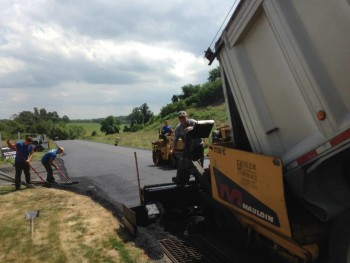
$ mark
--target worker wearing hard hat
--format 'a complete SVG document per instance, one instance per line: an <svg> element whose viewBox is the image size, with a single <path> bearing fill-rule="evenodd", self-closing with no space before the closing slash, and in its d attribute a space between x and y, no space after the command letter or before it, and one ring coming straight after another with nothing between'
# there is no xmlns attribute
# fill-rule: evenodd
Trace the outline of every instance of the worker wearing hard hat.
<svg viewBox="0 0 350 263"><path fill-rule="evenodd" d="M47 176L46 181L49 183L55 183L55 179L53 176L53 171L51 166L53 166L57 169L58 169L57 165L53 162L57 155L57 154L61 154L64 152L64 148L62 147L58 147L57 149L53 149L49 151L42 157L41 161L47 172Z"/></svg>

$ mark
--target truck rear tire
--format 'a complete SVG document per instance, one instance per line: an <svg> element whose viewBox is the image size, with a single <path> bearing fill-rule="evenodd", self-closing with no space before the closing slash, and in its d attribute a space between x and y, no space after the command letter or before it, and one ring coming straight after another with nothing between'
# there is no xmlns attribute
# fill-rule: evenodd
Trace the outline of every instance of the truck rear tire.
<svg viewBox="0 0 350 263"><path fill-rule="evenodd" d="M346 210L348 211L343 212L334 223L332 229L330 236L329 247L329 258L331 263L350 263L350 210Z"/></svg>

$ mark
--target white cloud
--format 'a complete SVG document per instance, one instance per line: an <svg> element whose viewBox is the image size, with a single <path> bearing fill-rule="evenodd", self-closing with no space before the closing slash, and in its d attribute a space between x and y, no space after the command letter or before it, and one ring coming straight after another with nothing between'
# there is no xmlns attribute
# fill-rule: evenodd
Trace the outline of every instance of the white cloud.
<svg viewBox="0 0 350 263"><path fill-rule="evenodd" d="M8 57L0 57L0 75L2 75L12 73L18 71L19 71L25 67L25 63L20 60L16 59L12 57L6 58Z"/></svg>
<svg viewBox="0 0 350 263"><path fill-rule="evenodd" d="M0 91L3 105L0 118L5 118L24 110L31 110L35 107L42 108L75 118L86 118L103 117L109 115L128 115L133 108L146 102L157 115L162 106L170 102L171 95L181 93L181 87L189 83L198 84L205 82L210 69L203 57L203 52L210 43L233 2L226 0L219 3L213 0L203 1L195 0L190 2L181 0L161 1L131 0L127 1L97 0L86 1L78 0L16 0L0 2Z"/></svg>

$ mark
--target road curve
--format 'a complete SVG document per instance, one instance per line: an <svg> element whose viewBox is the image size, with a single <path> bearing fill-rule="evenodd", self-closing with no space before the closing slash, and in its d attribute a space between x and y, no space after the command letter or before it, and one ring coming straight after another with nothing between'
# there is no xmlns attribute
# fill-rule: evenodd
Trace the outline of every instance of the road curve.
<svg viewBox="0 0 350 263"><path fill-rule="evenodd" d="M112 202L123 203L129 207L137 206L140 202L138 191L137 169L136 168L135 154L136 152L140 182L140 186L165 183L171 182L171 178L176 175L176 169L171 169L169 165L165 165L158 167L153 164L151 151L92 142L79 140L68 140L64 141L56 141L57 144L64 147L64 154L60 157L64 162L65 169L71 181L89 181L91 188L97 188L110 198Z"/></svg>

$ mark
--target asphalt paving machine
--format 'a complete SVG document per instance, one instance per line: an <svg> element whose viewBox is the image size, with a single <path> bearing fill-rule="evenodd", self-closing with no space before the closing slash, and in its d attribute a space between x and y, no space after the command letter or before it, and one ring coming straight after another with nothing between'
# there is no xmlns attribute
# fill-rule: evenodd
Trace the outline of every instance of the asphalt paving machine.
<svg viewBox="0 0 350 263"><path fill-rule="evenodd" d="M350 263L350 81L348 69L350 58L349 46L350 2L346 0L279 1L275 0L241 0L215 46L214 52L209 47L205 54L211 64L215 58L219 60L232 140L227 142L214 142L209 147L210 166L205 169L196 162L187 163L188 169L195 179L184 186L173 185L147 186L142 190L143 208L149 204L164 203L162 212L177 206L183 208L210 208L211 214L218 221L242 235L242 240L261 244L270 248L276 253L292 262L315 262Z"/></svg>

